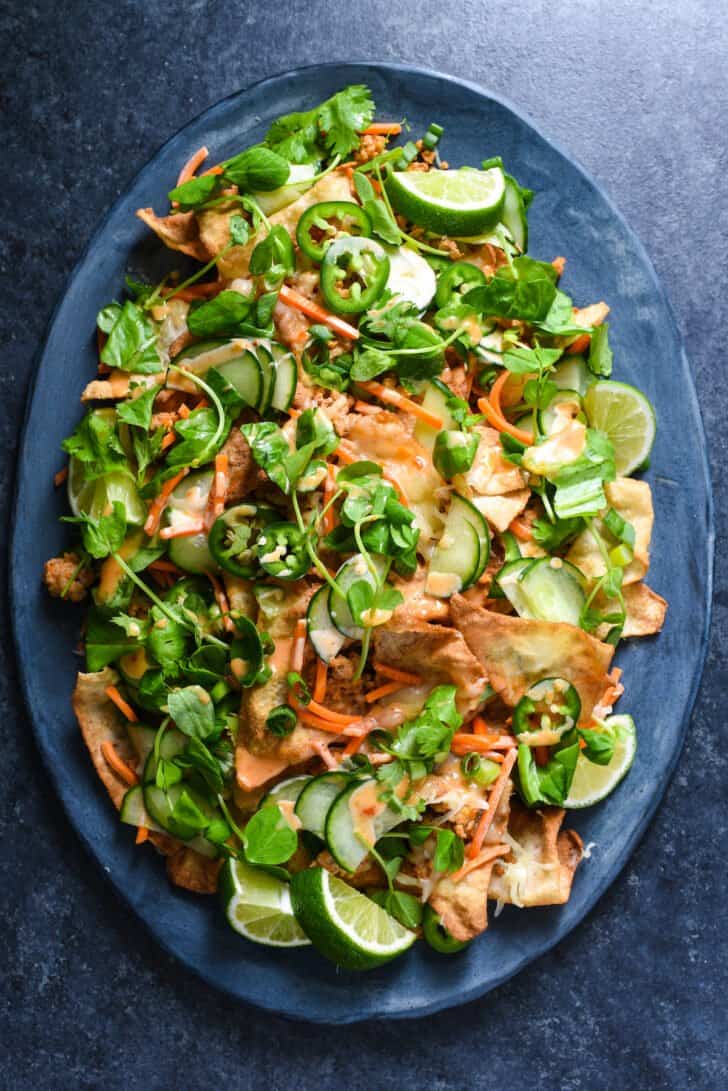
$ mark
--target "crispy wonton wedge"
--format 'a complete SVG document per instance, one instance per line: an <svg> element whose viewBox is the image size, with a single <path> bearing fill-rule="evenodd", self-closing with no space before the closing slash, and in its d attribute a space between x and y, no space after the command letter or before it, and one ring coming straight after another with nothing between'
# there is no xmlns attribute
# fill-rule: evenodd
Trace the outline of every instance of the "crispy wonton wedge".
<svg viewBox="0 0 728 1091"><path fill-rule="evenodd" d="M78 674L72 700L72 704L86 745L97 773L118 811L129 785L108 765L102 751L103 743L110 743L124 762L135 769L138 759L127 733L122 716L106 695L105 688L118 682L118 675L110 667L99 672ZM168 873L172 882L181 887L200 893L215 893L220 862L200 855L174 838L158 831L149 831L149 839L160 853L168 857Z"/></svg>
<svg viewBox="0 0 728 1091"><path fill-rule="evenodd" d="M509 819L512 782L508 781L500 801L480 855L483 862L462 876L446 876L439 880L429 900L432 907L440 916L442 923L454 938L460 941L468 941L486 930L488 925L487 908L488 891L492 880L493 869L503 850L502 841Z"/></svg>
<svg viewBox="0 0 728 1091"><path fill-rule="evenodd" d="M650 559L649 549L654 517L650 486L647 482L626 478L618 478L604 487L608 502L625 520L633 525L635 530L634 558L625 569L623 582L625 586L640 581L645 575L649 567ZM587 528L576 538L567 555L567 560L574 564L590 579L597 579L604 574L605 565L597 544Z"/></svg>
<svg viewBox="0 0 728 1091"><path fill-rule="evenodd" d="M612 646L605 644L576 627L569 624L506 616L480 608L457 594L451 600L451 613L454 623L462 633L468 645L484 667L489 682L507 705L514 706L534 682L550 677L563 677L574 685L581 699L583 720L587 720L609 683L607 675L614 651Z"/></svg>
<svg viewBox="0 0 728 1091"><path fill-rule="evenodd" d="M137 210L136 214L160 239L169 248L180 252L205 263L212 256L205 245L200 239L197 219L194 212L177 213L163 217L157 216L151 208Z"/></svg>
<svg viewBox="0 0 728 1091"><path fill-rule="evenodd" d="M508 826L508 840L512 850L508 858L495 862L487 898L521 907L562 904L569 900L574 874L583 854L582 840L574 830L561 830L565 814L564 809L551 807L529 810L515 799L511 808Z"/></svg>
<svg viewBox="0 0 728 1091"><path fill-rule="evenodd" d="M643 581L625 587L623 592L626 610L626 619L623 633L623 637L638 637L656 634L661 631L667 611L668 603L664 598L647 586Z"/></svg>

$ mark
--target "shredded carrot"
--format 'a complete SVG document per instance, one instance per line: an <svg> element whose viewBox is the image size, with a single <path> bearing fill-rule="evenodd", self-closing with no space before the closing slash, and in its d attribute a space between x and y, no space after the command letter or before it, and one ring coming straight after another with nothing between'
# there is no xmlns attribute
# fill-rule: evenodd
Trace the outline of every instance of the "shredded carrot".
<svg viewBox="0 0 728 1091"><path fill-rule="evenodd" d="M224 169L223 166L218 164L209 168L202 173L200 177L212 175L218 175L222 174Z"/></svg>
<svg viewBox="0 0 728 1091"><path fill-rule="evenodd" d="M352 736L350 740L347 744L342 753L343 757L347 757L358 752L362 745L366 737L366 733L363 734Z"/></svg>
<svg viewBox="0 0 728 1091"><path fill-rule="evenodd" d="M468 860L455 872L450 877L451 881L458 882L471 872L496 858L508 855L511 850L509 846L504 844L495 844L478 853L474 858Z"/></svg>
<svg viewBox="0 0 728 1091"><path fill-rule="evenodd" d="M203 396L194 406L194 411L208 407L208 403L207 399Z"/></svg>
<svg viewBox="0 0 728 1091"><path fill-rule="evenodd" d="M370 403L359 400L354 402L354 410L362 414L369 415L375 415L381 412L380 407Z"/></svg>
<svg viewBox="0 0 728 1091"><path fill-rule="evenodd" d="M138 845L144 843L148 839L149 835L149 831L147 827L142 826L138 827L135 842Z"/></svg>
<svg viewBox="0 0 728 1091"><path fill-rule="evenodd" d="M340 443L333 453L334 457L338 458L345 465L350 465L358 460L356 455L351 452L344 444Z"/></svg>
<svg viewBox="0 0 728 1091"><path fill-rule="evenodd" d="M164 434L161 444L161 450L167 450L175 442L177 437L175 432L171 429Z"/></svg>
<svg viewBox="0 0 728 1091"><path fill-rule="evenodd" d="M422 679L420 675L395 668L389 666L378 662L374 662L373 667L376 672L399 683L415 685L421 683Z"/></svg>
<svg viewBox="0 0 728 1091"><path fill-rule="evenodd" d="M303 709L313 715L317 718L340 727L346 727L358 722L361 717L353 716L337 712L321 704L314 699L310 700L307 705L303 705L293 693L289 693L289 704L297 711Z"/></svg>
<svg viewBox="0 0 728 1091"><path fill-rule="evenodd" d="M187 302L193 302L200 299L208 299L214 297L222 291L224 285L222 281L218 280L213 282L206 282L199 284L193 285L177 290L172 289L165 295L173 295L174 299L181 300Z"/></svg>
<svg viewBox="0 0 728 1091"><path fill-rule="evenodd" d="M589 348L591 340L591 334L583 334L578 337L567 347L565 351L567 355L574 355L583 353Z"/></svg>
<svg viewBox="0 0 728 1091"><path fill-rule="evenodd" d="M511 772L517 756L517 750L514 746L506 755L497 779L493 784L489 795L487 808L482 814L472 840L468 847L467 854L470 859L477 857L481 849L486 835L492 823L506 784Z"/></svg>
<svg viewBox="0 0 728 1091"><path fill-rule="evenodd" d="M55 487L59 487L67 480L68 476L68 466L65 466L54 475L54 483Z"/></svg>
<svg viewBox="0 0 728 1091"><path fill-rule="evenodd" d="M349 340L358 340L359 336L358 330L338 317L331 314L319 305L286 285L282 285L279 291L279 299L284 303L316 321L329 327L332 331Z"/></svg>
<svg viewBox="0 0 728 1091"><path fill-rule="evenodd" d="M234 624L230 614L230 606L223 586L220 580L214 573L208 572L207 575L213 589L215 600L223 615L223 625L226 631L231 632L234 630Z"/></svg>
<svg viewBox="0 0 728 1091"><path fill-rule="evenodd" d="M522 541L530 541L533 536L532 528L530 524L526 523L521 517L517 517L512 520L507 529L518 539Z"/></svg>
<svg viewBox="0 0 728 1091"><path fill-rule="evenodd" d="M221 451L215 457L215 467L213 481L210 491L204 517L205 529L209 530L217 518L224 513L225 501L229 485L228 472L228 455Z"/></svg>
<svg viewBox="0 0 728 1091"><path fill-rule="evenodd" d="M402 687L401 683L397 681L391 681L367 693L364 698L367 703L372 703L395 692L399 691Z"/></svg>
<svg viewBox="0 0 728 1091"><path fill-rule="evenodd" d="M107 740L102 743L100 749L105 760L109 766L127 785L132 786L138 783L138 779L137 775L131 767L124 761L119 756L111 742Z"/></svg>
<svg viewBox="0 0 728 1091"><path fill-rule="evenodd" d="M151 537L158 531L161 517L171 494L180 481L189 473L189 468L185 467L164 483L159 493L152 503L150 507L147 519L144 525L144 532Z"/></svg>
<svg viewBox="0 0 728 1091"><path fill-rule="evenodd" d="M340 735L342 732L341 726L307 712L303 706L295 710L298 717L303 723L322 731L335 735Z"/></svg>
<svg viewBox="0 0 728 1091"><path fill-rule="evenodd" d="M551 265L556 271L559 276L563 275L566 264L567 259L563 256L557 256L552 260Z"/></svg>
<svg viewBox="0 0 728 1091"><path fill-rule="evenodd" d="M424 423L436 430L440 430L443 424L442 420L399 391L374 381L357 383L359 387L385 403L391 404L405 412L411 413Z"/></svg>
<svg viewBox="0 0 728 1091"><path fill-rule="evenodd" d="M502 764L504 761L504 754L496 751L489 750L482 753L482 757L493 762L497 764Z"/></svg>
<svg viewBox="0 0 728 1091"><path fill-rule="evenodd" d="M129 722L137 722L138 718L134 710L125 700L121 695L115 685L109 685L105 690L106 695L116 706L126 718Z"/></svg>
<svg viewBox="0 0 728 1091"><path fill-rule="evenodd" d="M473 733L480 736L492 735L484 719L480 716L476 716L473 721Z"/></svg>
<svg viewBox="0 0 728 1091"><path fill-rule="evenodd" d="M517 743L513 736L497 736L491 735L485 736L463 733L456 733L453 737L451 748L452 752L460 756L469 752L476 751L481 753L493 749L509 749Z"/></svg>
<svg viewBox="0 0 728 1091"><path fill-rule="evenodd" d="M402 124L395 122L375 122L362 131L362 135L375 135L394 136L399 135L402 131Z"/></svg>
<svg viewBox="0 0 728 1091"><path fill-rule="evenodd" d="M196 173L199 168L209 154L207 147L202 146L187 160L180 171L177 181L177 187L190 180Z"/></svg>
<svg viewBox="0 0 728 1091"><path fill-rule="evenodd" d="M178 417L182 419L186 419L190 416L191 412L190 408L186 403L182 403L179 408L177 412Z"/></svg>
<svg viewBox="0 0 728 1091"><path fill-rule="evenodd" d="M303 666L305 647L307 636L307 622L305 618L301 618L297 620L294 633L294 639L291 651L290 666L289 668L291 672L300 673Z"/></svg>
<svg viewBox="0 0 728 1091"><path fill-rule="evenodd" d="M169 573L179 576L184 575L183 571L174 563L165 559L157 559L148 566L150 570Z"/></svg>
<svg viewBox="0 0 728 1091"><path fill-rule="evenodd" d="M533 444L533 433L520 429L513 425L505 418L501 406L501 394L504 386L510 377L510 371L504 370L494 383L488 398L483 397L478 400L478 407L496 429L506 433L528 445Z"/></svg>
<svg viewBox="0 0 728 1091"><path fill-rule="evenodd" d="M177 527L168 526L162 529L159 533L160 538L164 540L170 540L180 538L192 537L203 532L205 528L203 519L199 518L187 526Z"/></svg>
<svg viewBox="0 0 728 1091"><path fill-rule="evenodd" d="M325 698L327 686L327 665L320 659L316 659L316 669L314 686L313 691L313 699L318 703L322 702Z"/></svg>

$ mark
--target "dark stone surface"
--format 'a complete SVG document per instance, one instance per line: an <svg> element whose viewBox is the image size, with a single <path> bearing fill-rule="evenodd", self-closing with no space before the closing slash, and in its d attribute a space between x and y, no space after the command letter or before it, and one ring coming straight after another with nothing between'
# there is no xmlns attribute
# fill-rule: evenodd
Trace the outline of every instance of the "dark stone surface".
<svg viewBox="0 0 728 1091"><path fill-rule="evenodd" d="M723 522L728 494L718 475L725 462L724 278L728 257L728 212L723 124L728 104L724 67L728 38L728 12L719 0L590 3L562 0L558 5L476 0L372 2L353 13L349 5L293 0L284 6L232 3L10 3L0 6L4 184L0 193L1 344L0 484L6 509L12 494L14 456L33 355L65 279L101 214L164 138L213 101L271 72L319 60L372 58L411 61L473 79L514 100L604 183L645 243L672 300L693 365L712 449L718 528L715 613L711 649L685 752L652 827L620 878L580 928L547 956L482 1001L419 1023L375 1024L329 1031L290 1023L233 1004L203 985L151 944L122 909L82 848L46 784L19 696L5 616L0 677L4 735L0 828L0 895L7 937L0 956L0 1081L7 1088L250 1087L503 1087L543 1089L722 1088L728 1082L725 924L726 755L720 737L726 680L726 579Z"/></svg>

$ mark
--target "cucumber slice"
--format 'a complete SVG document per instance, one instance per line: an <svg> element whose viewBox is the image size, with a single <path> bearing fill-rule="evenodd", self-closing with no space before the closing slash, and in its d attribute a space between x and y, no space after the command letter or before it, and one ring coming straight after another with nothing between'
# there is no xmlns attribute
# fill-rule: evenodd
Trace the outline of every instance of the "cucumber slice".
<svg viewBox="0 0 728 1091"><path fill-rule="evenodd" d="M431 557L427 576L426 591L436 597L449 598L452 594L466 589L478 580L487 566L490 550L490 536L487 524L479 511L466 499L455 492L452 498L442 537Z"/></svg>
<svg viewBox="0 0 728 1091"><path fill-rule="evenodd" d="M249 407L257 408L264 388L262 369L258 359L251 350L246 350L239 355L217 366L215 370L227 380Z"/></svg>
<svg viewBox="0 0 728 1091"><path fill-rule="evenodd" d="M283 780L270 789L262 798L259 805L261 807L271 804L279 804L284 803L295 804L302 791L312 778L307 775L300 775Z"/></svg>
<svg viewBox="0 0 728 1091"><path fill-rule="evenodd" d="M519 616L530 616L527 612L528 607L520 585L520 580L527 570L535 564L535 560L531 558L523 558L505 563L495 577L495 582L511 603Z"/></svg>
<svg viewBox="0 0 728 1091"><path fill-rule="evenodd" d="M120 812L120 818L122 822L137 827L143 826L149 829L159 832L164 832L161 827L154 821L145 807L143 789L141 785L133 785L126 793L122 801Z"/></svg>
<svg viewBox="0 0 728 1091"><path fill-rule="evenodd" d="M369 850L381 836L402 822L402 815L386 807L372 818L368 813L378 802L377 795L380 785L372 777L362 782L357 782L343 790L336 798L327 813L324 831L325 841L330 852L339 866L353 873L366 857Z"/></svg>
<svg viewBox="0 0 728 1091"><path fill-rule="evenodd" d="M299 795L294 811L302 824L302 828L324 840L326 819L329 811L334 801L351 780L349 775L337 772L329 772L310 779Z"/></svg>
<svg viewBox="0 0 728 1091"><path fill-rule="evenodd" d="M184 750L189 740L183 733L174 728L168 728L163 734L159 748L159 756L164 759L171 760ZM142 775L142 784L154 783L156 775L158 762L153 749L149 751Z"/></svg>
<svg viewBox="0 0 728 1091"><path fill-rule="evenodd" d="M503 208L500 217L500 221L508 231L517 247L523 253L527 250L528 238L528 223L525 205L518 186L514 179L505 173L505 191Z"/></svg>
<svg viewBox="0 0 728 1091"><path fill-rule="evenodd" d="M422 403L422 407L442 420L442 429L458 428L447 407L447 400L452 396L452 392L440 379L433 379L426 387ZM438 434L437 430L418 420L414 430L414 437L422 446L431 451L434 447L435 440Z"/></svg>
<svg viewBox="0 0 728 1091"><path fill-rule="evenodd" d="M266 413L271 406L274 389L275 377L275 362L272 354L266 345L259 342L256 347L256 354L262 377L262 387L257 406L258 412L262 415Z"/></svg>
<svg viewBox="0 0 728 1091"><path fill-rule="evenodd" d="M176 365L188 364L192 361L205 356L206 354L218 349L223 345L228 344L223 340L219 340L215 339L198 342L182 350L174 359ZM197 370L194 367L189 370Z"/></svg>
<svg viewBox="0 0 728 1091"><path fill-rule="evenodd" d="M275 363L275 378L271 403L271 408L283 413L289 409L294 399L298 378L298 371L295 359L292 354L274 341L271 345L271 350Z"/></svg>
<svg viewBox="0 0 728 1091"><path fill-rule="evenodd" d="M184 523L185 518L196 518L202 516L205 510L213 478L212 472L205 471L185 477L172 492L165 513L166 524ZM187 572L198 574L216 570L217 565L208 548L208 540L205 531L190 537L182 537L169 539L169 556L172 561Z"/></svg>
<svg viewBox="0 0 728 1091"><path fill-rule="evenodd" d="M554 396L545 408L538 411L538 421L541 432L550 437L557 419L556 406L563 404L576 406L581 413L581 398L577 390L564 388L554 395Z"/></svg>
<svg viewBox="0 0 728 1091"><path fill-rule="evenodd" d="M328 601L330 589L326 583L313 596L310 601L307 613L307 629L309 637L318 657L328 664L341 650L345 642L345 637L334 624L329 611Z"/></svg>
<svg viewBox="0 0 728 1091"><path fill-rule="evenodd" d="M377 573L376 577L371 571L364 557L356 553L342 565L336 576L336 581L343 594L337 595L330 588L328 598L328 607L331 618L336 628L345 636L361 640L364 634L364 629L356 625L346 599L346 595L350 587L359 580L364 580L374 588L383 577L385 572L385 562L380 558L372 558Z"/></svg>
<svg viewBox="0 0 728 1091"><path fill-rule="evenodd" d="M583 357L578 355L564 357L548 377L562 390L575 390L582 398L590 386L596 381L596 377L589 370Z"/></svg>
<svg viewBox="0 0 728 1091"><path fill-rule="evenodd" d="M127 731L133 746L138 756L141 766L145 765L153 747L156 734L156 729L140 723L129 723L127 726Z"/></svg>
<svg viewBox="0 0 728 1091"><path fill-rule="evenodd" d="M564 622L577 626L586 600L583 584L583 576L575 566L558 558L540 558L520 577L520 591L525 601L528 612L527 616L547 621Z"/></svg>

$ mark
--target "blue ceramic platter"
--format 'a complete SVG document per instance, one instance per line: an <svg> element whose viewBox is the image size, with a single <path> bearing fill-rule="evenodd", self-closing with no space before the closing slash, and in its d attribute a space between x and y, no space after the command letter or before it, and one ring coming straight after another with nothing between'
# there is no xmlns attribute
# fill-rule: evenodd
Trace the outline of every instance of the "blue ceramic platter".
<svg viewBox="0 0 728 1091"><path fill-rule="evenodd" d="M167 142L111 210L76 268L52 322L30 400L20 457L11 572L15 632L22 682L35 733L49 774L77 831L115 887L165 948L213 985L258 1006L301 1019L337 1023L373 1018L419 1016L478 997L514 974L570 932L618 875L654 812L680 752L704 657L709 612L713 534L711 500L703 431L691 375L670 308L643 248L605 195L574 161L504 102L467 83L411 67L386 64L337 64L295 71L264 81L215 105ZM166 208L166 195L184 159L204 142L215 162L260 139L276 115L307 108L352 82L366 82L374 94L380 118L408 118L416 135L434 119L445 126L444 154L453 166L479 163L484 157L501 154L509 171L537 193L531 211L531 254L542 259L568 255L564 287L581 304L603 299L610 303L616 378L641 386L656 407L659 429L648 478L653 488L656 517L650 584L671 600L666 626L659 638L628 644L617 652L627 691L619 708L635 715L640 747L630 776L604 804L573 817L573 825L598 847L578 871L570 902L564 907L526 911L506 910L482 938L458 957L439 957L422 945L388 967L358 977L335 969L310 950L278 951L249 944L230 931L214 899L191 896L169 886L157 854L135 848L128 828L121 825L88 760L70 707L80 612L48 599L39 581L43 562L69 542L69 530L57 521L64 512L64 496L51 483L62 461L59 444L79 420L78 393L95 372L94 323L98 307L121 294L125 272L155 278L170 260L133 213L138 207Z"/></svg>

